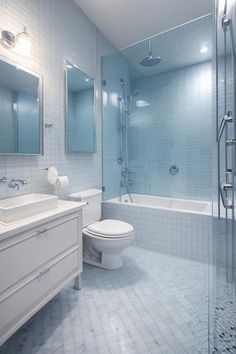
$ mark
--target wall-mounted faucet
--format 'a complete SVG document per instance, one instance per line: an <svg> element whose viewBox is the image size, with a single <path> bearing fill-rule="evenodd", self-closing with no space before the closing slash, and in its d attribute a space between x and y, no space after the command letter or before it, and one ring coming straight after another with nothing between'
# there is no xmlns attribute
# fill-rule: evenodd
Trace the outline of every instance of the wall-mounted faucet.
<svg viewBox="0 0 236 354"><path fill-rule="evenodd" d="M27 184L27 180L20 178L13 178L13 180L12 178L8 184L8 188L15 189L17 189L19 192L20 186L20 185L23 186Z"/></svg>
<svg viewBox="0 0 236 354"><path fill-rule="evenodd" d="M5 184L7 181L7 177L3 176L5 177L1 177L0 179L0 183L1 183Z"/></svg>

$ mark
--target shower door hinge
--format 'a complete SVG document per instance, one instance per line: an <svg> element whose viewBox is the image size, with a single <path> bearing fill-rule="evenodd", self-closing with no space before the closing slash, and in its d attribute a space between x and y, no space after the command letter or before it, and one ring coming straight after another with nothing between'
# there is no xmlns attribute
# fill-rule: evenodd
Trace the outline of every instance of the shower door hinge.
<svg viewBox="0 0 236 354"><path fill-rule="evenodd" d="M227 29L231 22L231 20L226 17L226 14L222 19L222 27L224 31L227 31Z"/></svg>
<svg viewBox="0 0 236 354"><path fill-rule="evenodd" d="M105 192L106 189L105 186L102 186L102 192Z"/></svg>
<svg viewBox="0 0 236 354"><path fill-rule="evenodd" d="M223 205L225 209L233 209L233 204L229 202L228 198L227 193L228 190L232 190L233 189L233 185L230 183L223 183L220 187L220 191L222 202Z"/></svg>
<svg viewBox="0 0 236 354"><path fill-rule="evenodd" d="M231 139L226 141L226 146L229 146L236 145L236 139Z"/></svg>

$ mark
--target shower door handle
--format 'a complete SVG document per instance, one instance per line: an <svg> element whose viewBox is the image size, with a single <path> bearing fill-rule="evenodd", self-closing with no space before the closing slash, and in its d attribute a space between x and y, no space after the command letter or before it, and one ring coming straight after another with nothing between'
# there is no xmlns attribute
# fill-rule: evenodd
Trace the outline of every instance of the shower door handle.
<svg viewBox="0 0 236 354"><path fill-rule="evenodd" d="M223 183L221 186L221 190L220 188L221 193L221 197L223 205L225 209L232 209L233 207L233 205L228 202L227 192L228 190L232 190L233 189L233 185L230 183Z"/></svg>

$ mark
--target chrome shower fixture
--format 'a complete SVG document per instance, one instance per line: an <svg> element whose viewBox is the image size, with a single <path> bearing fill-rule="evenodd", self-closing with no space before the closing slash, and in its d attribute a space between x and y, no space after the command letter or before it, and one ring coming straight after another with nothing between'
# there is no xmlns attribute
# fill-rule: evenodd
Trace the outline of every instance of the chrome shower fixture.
<svg viewBox="0 0 236 354"><path fill-rule="evenodd" d="M162 57L153 57L152 52L152 46L151 39L149 39L148 42L148 47L149 53L148 57L144 58L140 63L140 65L147 67L151 67L156 65L160 63L162 59L160 58Z"/></svg>
<svg viewBox="0 0 236 354"><path fill-rule="evenodd" d="M137 96L139 92L136 90L137 91L133 91L128 97L133 97Z"/></svg>
<svg viewBox="0 0 236 354"><path fill-rule="evenodd" d="M0 39L0 43L4 48L9 49L14 49L18 53L25 56L30 56L31 54L31 49L32 43L31 45L30 37L28 32L28 28L24 25L23 30L23 31L18 33L15 35L11 32L7 30L2 30Z"/></svg>

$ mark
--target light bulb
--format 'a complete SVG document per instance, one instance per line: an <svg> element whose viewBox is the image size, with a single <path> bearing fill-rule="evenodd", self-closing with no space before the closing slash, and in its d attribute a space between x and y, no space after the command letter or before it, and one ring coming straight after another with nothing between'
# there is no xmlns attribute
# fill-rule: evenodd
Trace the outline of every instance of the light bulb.
<svg viewBox="0 0 236 354"><path fill-rule="evenodd" d="M201 54L202 53L206 53L208 51L208 47L204 46L200 49Z"/></svg>
<svg viewBox="0 0 236 354"><path fill-rule="evenodd" d="M18 54L29 57L31 56L32 43L31 43L28 32L26 27L24 27L24 31L18 34L16 39L16 43L15 50Z"/></svg>

